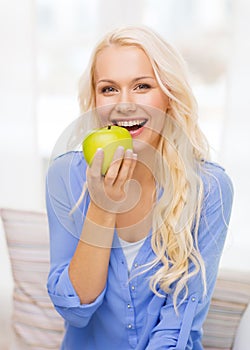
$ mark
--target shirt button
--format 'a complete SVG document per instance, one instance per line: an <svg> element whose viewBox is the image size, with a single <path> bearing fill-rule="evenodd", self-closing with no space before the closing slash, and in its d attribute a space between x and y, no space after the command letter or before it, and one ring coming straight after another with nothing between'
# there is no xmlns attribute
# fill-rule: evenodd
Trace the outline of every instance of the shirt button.
<svg viewBox="0 0 250 350"><path fill-rule="evenodd" d="M193 296L191 299L192 302L195 302L196 300L195 296L194 298Z"/></svg>
<svg viewBox="0 0 250 350"><path fill-rule="evenodd" d="M135 263L134 266L135 268L138 267L138 263Z"/></svg>
<svg viewBox="0 0 250 350"><path fill-rule="evenodd" d="M135 289L135 286L133 285L132 284L131 288L134 292Z"/></svg>
<svg viewBox="0 0 250 350"><path fill-rule="evenodd" d="M130 309L131 308L131 304L127 304L127 308Z"/></svg>
<svg viewBox="0 0 250 350"><path fill-rule="evenodd" d="M132 324L128 324L127 327L128 329L132 329Z"/></svg>

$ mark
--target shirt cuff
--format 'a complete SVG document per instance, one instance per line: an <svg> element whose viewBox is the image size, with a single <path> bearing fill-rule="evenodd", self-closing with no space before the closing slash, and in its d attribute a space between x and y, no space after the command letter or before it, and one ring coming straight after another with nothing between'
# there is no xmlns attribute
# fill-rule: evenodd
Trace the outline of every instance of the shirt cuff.
<svg viewBox="0 0 250 350"><path fill-rule="evenodd" d="M81 303L80 299L75 290L71 282L69 275L68 269L68 265L61 274L58 282L56 288L55 292L51 291L48 287L48 293L52 301L55 306L67 308L78 307L86 309L91 309L99 306L102 302L106 291L106 286L104 289L100 294L92 303L88 304L81 304Z"/></svg>

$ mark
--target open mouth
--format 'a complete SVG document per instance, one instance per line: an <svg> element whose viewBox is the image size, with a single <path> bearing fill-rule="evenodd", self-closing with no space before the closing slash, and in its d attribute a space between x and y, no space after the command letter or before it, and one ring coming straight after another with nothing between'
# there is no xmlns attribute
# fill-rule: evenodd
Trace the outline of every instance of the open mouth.
<svg viewBox="0 0 250 350"><path fill-rule="evenodd" d="M146 124L148 120L146 119L143 119L139 120L112 120L112 123L115 125L126 128L129 132L134 131L135 131L141 128Z"/></svg>

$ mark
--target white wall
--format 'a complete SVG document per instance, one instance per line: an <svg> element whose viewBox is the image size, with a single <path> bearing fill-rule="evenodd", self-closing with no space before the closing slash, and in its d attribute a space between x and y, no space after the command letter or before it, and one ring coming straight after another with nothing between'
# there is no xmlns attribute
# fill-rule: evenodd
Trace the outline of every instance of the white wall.
<svg viewBox="0 0 250 350"><path fill-rule="evenodd" d="M234 268L239 268L250 271L250 242L249 215L250 181L250 98L249 92L250 72L250 42L248 35L250 28L250 2L247 0L234 0L234 19L232 25L232 41L231 54L228 75L228 94L226 104L226 111L224 127L224 133L222 136L222 141L221 158L234 182L235 196L233 210L229 234L222 261L223 266Z"/></svg>
<svg viewBox="0 0 250 350"><path fill-rule="evenodd" d="M1 78L0 93L1 97L0 116L1 120L0 137L0 162L1 166L0 181L0 206L21 208L38 209L42 207L41 178L41 166L37 151L36 132L36 75L35 71L36 67L35 56L36 49L35 45L34 4L34 0L9 0L4 2L1 7L0 16L0 21L2 28L0 32L1 53L0 58L0 74Z"/></svg>
<svg viewBox="0 0 250 350"><path fill-rule="evenodd" d="M6 207L32 209L40 209L43 204L43 197L41 183L41 165L37 150L36 133L36 95L35 50L34 1L30 0L10 0L1 2L0 21L1 28L0 35L1 50L0 59L0 74L1 78L0 89L1 102L0 109L0 162L1 166L0 177L0 207ZM9 322L11 315L12 278L5 239L0 221L0 349L7 349L7 344L10 338L10 331Z"/></svg>

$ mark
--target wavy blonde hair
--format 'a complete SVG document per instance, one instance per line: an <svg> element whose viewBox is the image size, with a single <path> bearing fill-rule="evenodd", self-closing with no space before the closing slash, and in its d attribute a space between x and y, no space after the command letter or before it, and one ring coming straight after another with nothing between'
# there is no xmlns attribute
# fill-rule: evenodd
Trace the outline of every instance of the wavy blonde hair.
<svg viewBox="0 0 250 350"><path fill-rule="evenodd" d="M184 291L181 301L187 296L188 290L187 283L191 276L201 272L205 295L206 287L205 267L198 245L198 231L203 195L203 186L200 175L202 161L208 158L209 151L207 142L197 123L197 104L188 82L186 65L179 53L157 34L147 27L135 27L131 26L117 29L107 34L101 42L96 46L88 67L80 79L79 88L79 100L81 111L85 112L95 108L95 87L94 74L96 59L99 52L111 45L126 46L135 46L141 48L146 54L150 60L158 83L164 93L168 96L170 101L161 140L158 147L157 157L156 176L160 186L163 190L161 196L154 209L153 218L151 245L156 257L154 261L147 265L147 270L159 264L159 268L150 280L150 287L157 295L161 295L159 288L167 293L173 292L174 305L177 311L177 303L180 292ZM192 261L193 268L189 269Z"/></svg>

